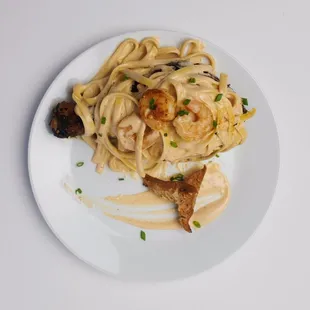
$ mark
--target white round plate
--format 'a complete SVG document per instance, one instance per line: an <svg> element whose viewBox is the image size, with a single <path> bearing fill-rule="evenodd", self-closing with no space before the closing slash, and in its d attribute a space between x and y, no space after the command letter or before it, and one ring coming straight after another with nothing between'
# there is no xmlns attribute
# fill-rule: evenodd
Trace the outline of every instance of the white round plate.
<svg viewBox="0 0 310 310"><path fill-rule="evenodd" d="M225 72L229 74L229 81L237 92L249 99L249 106L258 108L256 116L247 123L248 138L244 145L240 146L216 159L221 165L231 184L232 197L227 208L220 217L202 229L191 234L181 231L166 231L146 230L147 239L144 243L140 238L140 229L135 227L106 217L101 213L80 203L65 191L63 184L67 177L74 186L82 188L84 193L97 196L115 195L143 191L140 180L135 181L129 178L122 182L117 179L122 175L107 170L101 175L96 174L91 160L92 152L86 144L75 139L56 139L47 128L52 108L61 100L70 98L70 91L76 82L86 82L94 75L104 61L124 38L132 37L139 40L149 36L158 36L162 45L177 45L183 40L192 36L180 33L167 31L141 31L122 35L108 39L92 47L73 60L57 77L46 92L36 113L31 130L29 145L29 171L33 192L38 205L46 221L59 240L73 253L82 260L104 272L122 279L137 281L161 281L187 277L203 271L221 262L240 247L252 234L261 221L269 206L276 186L279 164L279 145L275 123L267 102L262 92L248 72L233 58L215 45L205 40L206 50L215 57L217 64L217 72ZM84 167L76 168L77 161L85 161Z"/></svg>

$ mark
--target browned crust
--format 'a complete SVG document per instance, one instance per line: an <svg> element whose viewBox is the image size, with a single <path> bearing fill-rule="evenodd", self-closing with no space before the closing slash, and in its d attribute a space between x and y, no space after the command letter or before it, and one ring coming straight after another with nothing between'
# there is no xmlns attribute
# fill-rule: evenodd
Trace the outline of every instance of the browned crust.
<svg viewBox="0 0 310 310"><path fill-rule="evenodd" d="M197 189L198 193L200 188L200 187L204 177L207 169L205 165L204 166L203 168L192 173L184 178L184 182L193 186Z"/></svg>
<svg viewBox="0 0 310 310"><path fill-rule="evenodd" d="M54 135L59 138L63 138L74 137L79 136L84 134L84 128L83 123L79 116L74 111L76 104L73 102L68 102L64 101L57 104L57 105L53 110L50 122L50 127Z"/></svg>
<svg viewBox="0 0 310 310"><path fill-rule="evenodd" d="M194 212L194 208L197 196L206 171L206 165L200 170L194 172L185 178L184 181L180 181L176 182L172 181L166 181L155 178L147 174L143 180L143 184L149 188L153 192L157 195L161 197L165 198L177 205L178 212L179 216L179 221L182 227L188 232L192 232L189 223L189 221Z"/></svg>
<svg viewBox="0 0 310 310"><path fill-rule="evenodd" d="M154 99L154 103L155 109L151 111L151 112L147 117L147 118L159 120L164 121L170 121L174 119L175 115L173 115L169 116L168 113L167 106L172 105L174 109L176 105L176 103L174 99L166 90L160 89L148 89L143 95L140 101L140 115L144 115L145 111L144 113L145 106L148 106L151 99Z"/></svg>

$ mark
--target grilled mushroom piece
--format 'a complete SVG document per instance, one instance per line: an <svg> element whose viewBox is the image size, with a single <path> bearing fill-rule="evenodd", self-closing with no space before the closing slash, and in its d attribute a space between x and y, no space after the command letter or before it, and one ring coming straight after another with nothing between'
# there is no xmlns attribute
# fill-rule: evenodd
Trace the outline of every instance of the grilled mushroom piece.
<svg viewBox="0 0 310 310"><path fill-rule="evenodd" d="M173 62L173 61L165 65L172 67L175 71L176 71L182 68L192 65L192 63L187 61L175 61Z"/></svg>
<svg viewBox="0 0 310 310"><path fill-rule="evenodd" d="M217 76L207 71L203 71L203 75L204 75L216 81L217 82L221 81L220 80Z"/></svg>
<svg viewBox="0 0 310 310"><path fill-rule="evenodd" d="M74 137L79 136L84 134L84 128L83 123L80 117L76 114L74 110L76 103L63 101L59 103L53 110L51 118L49 125L54 135L59 138L63 138Z"/></svg>

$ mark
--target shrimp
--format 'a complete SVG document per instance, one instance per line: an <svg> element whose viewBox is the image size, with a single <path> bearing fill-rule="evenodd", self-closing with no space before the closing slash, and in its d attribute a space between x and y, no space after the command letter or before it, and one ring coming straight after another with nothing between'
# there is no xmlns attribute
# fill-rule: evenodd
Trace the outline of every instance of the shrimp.
<svg viewBox="0 0 310 310"><path fill-rule="evenodd" d="M161 130L167 127L170 121L174 119L176 115L176 103L174 97L170 95L167 91L160 89L148 89L144 94L141 99L139 103L140 116L149 127L155 130Z"/></svg>
<svg viewBox="0 0 310 310"><path fill-rule="evenodd" d="M203 139L204 137L214 129L213 124L213 116L211 110L202 102L196 100L192 100L186 107L188 114L183 114L176 117L173 122L176 131L181 138L187 141L195 141Z"/></svg>
<svg viewBox="0 0 310 310"><path fill-rule="evenodd" d="M137 134L141 125L142 121L135 113L133 113L126 117L118 124L117 129L117 136L119 144L119 149L123 149L127 151L134 151L135 149ZM143 138L143 142L142 149L146 149L152 146L160 136L160 133L151 129L151 128L147 127Z"/></svg>

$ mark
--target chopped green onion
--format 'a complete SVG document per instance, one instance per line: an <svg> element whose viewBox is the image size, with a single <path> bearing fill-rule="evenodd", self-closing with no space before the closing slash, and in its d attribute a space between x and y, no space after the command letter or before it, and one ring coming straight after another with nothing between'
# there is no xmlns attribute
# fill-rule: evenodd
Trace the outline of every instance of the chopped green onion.
<svg viewBox="0 0 310 310"><path fill-rule="evenodd" d="M151 99L149 103L149 107L151 110L155 110L156 109L155 100L156 99L152 98Z"/></svg>
<svg viewBox="0 0 310 310"><path fill-rule="evenodd" d="M188 82L191 83L196 83L196 79L194 78L189 78Z"/></svg>
<svg viewBox="0 0 310 310"><path fill-rule="evenodd" d="M221 100L223 96L223 94L218 94L215 99L215 102L217 102Z"/></svg>
<svg viewBox="0 0 310 310"><path fill-rule="evenodd" d="M246 106L248 106L248 99L246 98L242 98L242 104Z"/></svg>
<svg viewBox="0 0 310 310"><path fill-rule="evenodd" d="M164 133L164 136L167 137L169 135L166 133Z"/></svg>
<svg viewBox="0 0 310 310"><path fill-rule="evenodd" d="M213 127L216 128L217 126L217 121L215 120L213 120Z"/></svg>
<svg viewBox="0 0 310 310"><path fill-rule="evenodd" d="M171 181L184 181L184 175L182 174L178 174L176 175L171 177L170 180Z"/></svg>
<svg viewBox="0 0 310 310"><path fill-rule="evenodd" d="M184 110L180 110L179 112L178 110L178 115L181 116L187 115L190 113L188 111Z"/></svg>
<svg viewBox="0 0 310 310"><path fill-rule="evenodd" d="M190 103L191 99L185 99L183 103L184 105L188 105Z"/></svg>
<svg viewBox="0 0 310 310"><path fill-rule="evenodd" d="M178 146L176 142L174 141L170 141L170 145L175 148L179 147Z"/></svg>
<svg viewBox="0 0 310 310"><path fill-rule="evenodd" d="M106 117L102 117L101 120L101 124L105 124L106 122Z"/></svg>
<svg viewBox="0 0 310 310"><path fill-rule="evenodd" d="M119 182L120 181L126 180L123 178L118 178Z"/></svg>
<svg viewBox="0 0 310 310"><path fill-rule="evenodd" d="M218 154L214 155L218 158L220 157Z"/></svg>
<svg viewBox="0 0 310 310"><path fill-rule="evenodd" d="M141 230L140 233L140 238L145 241L146 241L146 233L145 232Z"/></svg>
<svg viewBox="0 0 310 310"><path fill-rule="evenodd" d="M77 162L76 165L78 167L82 167L84 164L84 162Z"/></svg>
<svg viewBox="0 0 310 310"><path fill-rule="evenodd" d="M197 221L193 221L194 226L198 228L201 228L201 226L199 222Z"/></svg>
<svg viewBox="0 0 310 310"><path fill-rule="evenodd" d="M77 194L81 194L82 192L83 191L79 188L78 187L75 191L76 196Z"/></svg>
<svg viewBox="0 0 310 310"><path fill-rule="evenodd" d="M102 137L102 134L101 133L97 134L101 137Z"/></svg>
<svg viewBox="0 0 310 310"><path fill-rule="evenodd" d="M125 74L123 77L123 81L128 80L130 78Z"/></svg>

